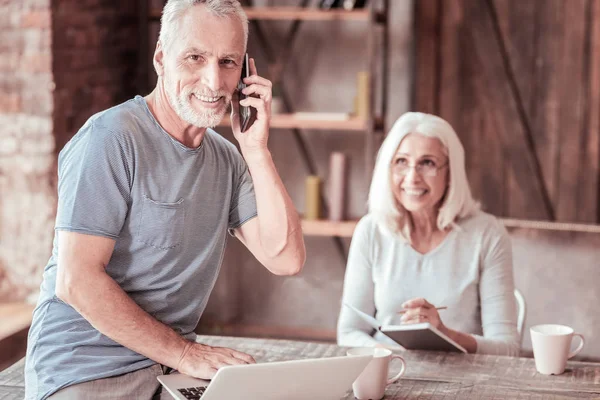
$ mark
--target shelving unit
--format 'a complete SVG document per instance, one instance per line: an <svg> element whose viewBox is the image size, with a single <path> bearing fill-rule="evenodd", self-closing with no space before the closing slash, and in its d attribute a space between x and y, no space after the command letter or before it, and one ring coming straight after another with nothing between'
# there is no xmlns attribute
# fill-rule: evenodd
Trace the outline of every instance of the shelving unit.
<svg viewBox="0 0 600 400"><path fill-rule="evenodd" d="M294 20L295 24L290 30L289 39L293 42L302 21L361 21L367 24L367 44L366 53L371 82L370 81L369 117L364 119L353 117L344 121L332 120L328 121L321 118L310 120L294 118L293 114L273 114L271 122L271 128L293 129L297 144L310 174L317 174L314 161L300 133L299 129L328 130L359 132L365 134L365 171L372 171L376 149L375 139L377 134L383 135L385 131L384 119L387 108L387 65L388 59L387 48L389 0L380 1L372 0L367 8L348 11L339 9L333 10L322 10L315 8L291 7L246 7L245 10L254 27L259 29L258 20ZM345 259L344 247L339 238L352 236L357 221L336 222L325 220L303 220L303 231L306 236L330 236L336 238L337 248ZM375 74L377 66L381 67L381 110L375 110ZM375 28L380 25L383 29L382 47L377 54L382 58L378 66L375 57ZM280 70L285 63L271 56L275 69ZM258 29L259 39L265 40L265 34ZM326 198L322 197L322 204L327 204ZM290 101L284 101L290 110ZM289 57L289 54L284 54L282 58ZM223 121L224 126L230 121Z"/></svg>
<svg viewBox="0 0 600 400"><path fill-rule="evenodd" d="M271 128L280 129L291 129L295 128L300 129L318 129L327 130L364 131L367 127L367 121L358 117L351 117L346 120L330 120L318 118L313 119L301 118L296 117L294 114L288 113L284 114L273 114L271 120ZM229 116L226 116L218 126L230 126L231 122Z"/></svg>
<svg viewBox="0 0 600 400"><path fill-rule="evenodd" d="M324 175L317 170L315 159L302 132L304 130L344 132L350 135L364 135L365 143L364 147L365 171L372 171L377 145L376 140L382 138L385 131L384 123L387 110L388 64L388 20L389 0L370 0L366 8L352 11L340 10L324 10L306 7L311 0L298 0L298 7L285 6L253 7L253 0L241 0L250 22L250 34L268 63L269 79L274 83L280 83L282 101L286 112L272 115L271 124L271 135L276 135L279 129L291 131L292 135L291 146L295 146L299 158L305 166L307 175ZM367 62L362 69L370 71L369 111L367 117L350 116L346 119L328 117L327 113L316 113L312 116L305 113L300 117L295 112L293 100L286 92L281 78L285 67L292 55L294 41L301 35L300 28L307 20L317 24L331 22L364 25L365 47L359 56ZM238 320L229 323L204 321L202 329L206 333L229 335L319 340L331 342L335 340L335 330L325 330L309 328L280 326L257 326ZM140 79L142 88L152 89L155 82L151 61L154 42L147 40L157 34L164 0L138 0L140 11L140 34L142 50L140 56ZM358 222L354 219L349 221L303 220L302 225L305 236L332 237L341 256L345 260L345 246L341 238L350 238ZM281 36L286 46L277 54L270 43L269 21L289 21L287 34ZM231 126L228 115L219 126ZM327 205L327 199L322 198L320 203Z"/></svg>
<svg viewBox="0 0 600 400"><path fill-rule="evenodd" d="M366 8L352 11L348 11L340 9L324 10L313 8L286 6L275 6L271 7L244 7L249 20L278 20L331 21L335 20L354 21L368 21L370 17L370 10ZM159 19L161 15L161 8L156 8L151 10L150 14L152 19Z"/></svg>
<svg viewBox="0 0 600 400"><path fill-rule="evenodd" d="M304 219L302 222L302 228L305 235L314 236L322 236L345 237L351 237L358 221L339 221L341 222L325 220L308 220Z"/></svg>
<svg viewBox="0 0 600 400"><path fill-rule="evenodd" d="M313 7L302 7L309 1L300 1L301 6L286 6L252 7L253 1L246 0L244 9L251 23L251 31L258 41L265 42L268 36L258 21L294 21L287 37L291 44L297 36L301 23L305 21L338 21L363 23L368 24L365 28L367 38L366 55L371 80L369 101L370 107L368 119L352 116L345 120L327 119L326 115L321 116L317 115L313 118L298 118L293 112L291 102L283 96L288 113L272 115L271 126L275 131L279 129L292 129L298 149L298 154L303 160L309 174L317 174L314 159L305 140L301 134L302 130L346 131L350 134L365 134L365 171L372 170L376 148L375 140L385 132L384 119L387 107L387 39L389 0L371 0L367 7L351 11L341 9L323 10ZM339 222L332 222L325 220L303 222L304 233L308 235L342 237L350 237L355 221ZM138 0L145 4L147 17L146 25L141 28L148 33L148 23L160 21L162 7L161 0ZM277 71L277 76L269 78L275 83L281 76L285 62L292 54L265 54L269 60L271 71ZM381 92L380 110L375 110L375 77L377 68L381 68L380 74ZM382 27L382 47L378 53L381 62L375 60L376 35L375 31L377 27ZM231 126L228 115L219 126ZM338 241L338 247L343 254L343 245ZM326 205L327 201L323 196L321 203ZM270 46L260 46L264 50ZM149 58L147 53L144 57Z"/></svg>

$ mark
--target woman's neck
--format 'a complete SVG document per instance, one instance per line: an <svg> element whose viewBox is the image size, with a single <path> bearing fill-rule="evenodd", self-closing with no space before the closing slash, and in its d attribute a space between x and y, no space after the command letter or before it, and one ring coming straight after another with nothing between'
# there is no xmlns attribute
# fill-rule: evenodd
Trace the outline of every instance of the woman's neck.
<svg viewBox="0 0 600 400"><path fill-rule="evenodd" d="M437 231L438 231L437 222L438 213L431 210L424 211L413 213L409 213L410 217L411 227L411 232L419 237L428 237Z"/></svg>
<svg viewBox="0 0 600 400"><path fill-rule="evenodd" d="M439 229L437 225L438 212L424 212L414 213L410 213L410 243L414 249L423 254L427 253L437 247L443 240L446 236L447 232Z"/></svg>

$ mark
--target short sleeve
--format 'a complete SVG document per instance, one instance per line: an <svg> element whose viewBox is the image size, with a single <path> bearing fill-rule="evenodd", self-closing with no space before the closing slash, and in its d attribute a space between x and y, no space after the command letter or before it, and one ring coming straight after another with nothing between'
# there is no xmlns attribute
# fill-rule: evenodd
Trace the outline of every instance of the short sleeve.
<svg viewBox="0 0 600 400"><path fill-rule="evenodd" d="M235 172L228 224L230 230L237 228L249 220L257 215L257 209L254 188L252 179L246 164L241 155L235 150L234 161L236 165Z"/></svg>
<svg viewBox="0 0 600 400"><path fill-rule="evenodd" d="M97 125L92 120L87 122L61 152L59 158L58 206L56 224L56 229L83 233L114 238L118 238L128 212L132 182L133 156L132 146L128 142L124 134L113 132Z"/></svg>

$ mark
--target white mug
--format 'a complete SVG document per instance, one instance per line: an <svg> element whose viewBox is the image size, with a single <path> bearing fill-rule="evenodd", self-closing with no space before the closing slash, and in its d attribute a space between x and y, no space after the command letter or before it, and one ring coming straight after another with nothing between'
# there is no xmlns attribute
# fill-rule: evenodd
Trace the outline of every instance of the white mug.
<svg viewBox="0 0 600 400"><path fill-rule="evenodd" d="M366 399L377 400L382 399L385 393L385 390L388 385L398 380L404 373L406 369L406 364L403 358L398 355L394 355L390 350L383 348L367 347L369 348L355 348L347 350L347 355L373 355L373 358L355 381L352 386L355 397L360 400ZM401 361L402 365L400 372L392 378L388 378L389 370L389 364L392 359L397 359Z"/></svg>
<svg viewBox="0 0 600 400"><path fill-rule="evenodd" d="M579 353L583 347L584 343L584 338L581 334L575 333L573 329L563 325L547 324L534 326L530 328L531 337L536 368L539 373L547 375L556 374L554 375L562 374L566 367L566 361ZM571 343L574 336L580 337L581 341L578 347L574 350L570 352Z"/></svg>

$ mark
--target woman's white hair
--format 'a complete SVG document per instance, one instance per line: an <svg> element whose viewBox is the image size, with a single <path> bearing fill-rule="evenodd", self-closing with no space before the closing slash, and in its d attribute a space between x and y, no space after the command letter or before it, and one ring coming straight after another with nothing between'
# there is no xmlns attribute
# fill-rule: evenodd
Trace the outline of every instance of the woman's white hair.
<svg viewBox="0 0 600 400"><path fill-rule="evenodd" d="M214 15L221 17L226 17L233 16L238 18L243 25L244 35L244 45L246 48L248 37L248 18L238 0L168 0L162 11L161 26L159 36L159 40L162 44L163 48L169 47L174 39L177 31L176 23L183 15L188 10L192 7L198 5L205 5L208 10Z"/></svg>
<svg viewBox="0 0 600 400"><path fill-rule="evenodd" d="M402 115L394 124L379 150L369 194L368 205L369 212L375 219L380 229L386 233L398 235L405 240L410 242L410 220L407 211L396 200L392 190L391 162L402 140L409 134L416 134L439 139L443 146L448 159L449 171L449 184L440 206L437 221L437 229L444 230L452 226L458 219L468 216L479 209L479 203L473 199L466 175L464 149L456 133L450 124L443 119L434 115L416 112L409 112Z"/></svg>

